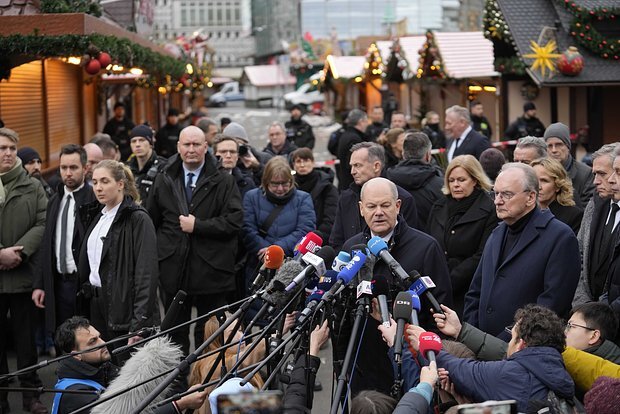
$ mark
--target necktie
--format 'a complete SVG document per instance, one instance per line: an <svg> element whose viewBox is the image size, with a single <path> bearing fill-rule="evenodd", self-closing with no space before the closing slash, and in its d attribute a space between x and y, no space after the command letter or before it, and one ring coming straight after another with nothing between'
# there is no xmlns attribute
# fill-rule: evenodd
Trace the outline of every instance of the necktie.
<svg viewBox="0 0 620 414"><path fill-rule="evenodd" d="M456 138L455 143L455 152L457 148L458 149L460 142L460 137L458 138Z"/></svg>
<svg viewBox="0 0 620 414"><path fill-rule="evenodd" d="M612 234L615 222L615 218L617 213L620 208L617 203L612 203L611 206L611 213L609 217L608 223L605 225L604 232L606 236Z"/></svg>
<svg viewBox="0 0 620 414"><path fill-rule="evenodd" d="M68 274L67 263L67 257L66 253L67 249L67 227L69 207L70 207L72 196L71 198L71 194L67 194L65 205L62 212L61 221L61 234L59 258L60 264L60 270L62 274Z"/></svg>
<svg viewBox="0 0 620 414"><path fill-rule="evenodd" d="M185 188L187 203L191 202L193 189L193 179L195 175L191 172L187 174L187 184Z"/></svg>
<svg viewBox="0 0 620 414"><path fill-rule="evenodd" d="M620 207L615 203L611 203L611 214L609 215L609 219L607 223L603 228L603 232L600 243L599 253L599 261L604 261L610 253L614 249L613 230L616 214Z"/></svg>

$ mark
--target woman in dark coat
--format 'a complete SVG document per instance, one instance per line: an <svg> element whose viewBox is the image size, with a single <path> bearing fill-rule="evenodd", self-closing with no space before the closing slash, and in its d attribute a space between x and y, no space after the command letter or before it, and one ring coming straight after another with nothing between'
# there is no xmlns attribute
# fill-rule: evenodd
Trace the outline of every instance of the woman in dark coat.
<svg viewBox="0 0 620 414"><path fill-rule="evenodd" d="M551 158L543 158L534 161L530 164L536 172L539 182L539 192L538 201L541 209L549 209L554 215L559 220L570 226L576 235L579 231L583 215L583 210L575 205L573 197L573 185L564 168L559 162Z"/></svg>
<svg viewBox="0 0 620 414"><path fill-rule="evenodd" d="M428 222L429 234L437 239L446 256L450 273L453 295L453 306L461 316L463 309L465 296L479 262L487 239L492 231L498 224L494 203L488 194L491 189L490 181L476 158L470 155L463 155L454 158L447 168L442 189L445 197L437 201L431 209Z"/></svg>
<svg viewBox="0 0 620 414"><path fill-rule="evenodd" d="M403 148L405 137L405 131L401 128L392 128L385 133L380 135L377 139L377 143L383 146L385 150L385 160L384 171L386 171L399 163L403 158Z"/></svg>
<svg viewBox="0 0 620 414"><path fill-rule="evenodd" d="M338 192L335 186L332 184L334 176L332 170L325 171L315 167L313 154L311 149L306 148L301 148L296 150L291 154L290 158L293 168L296 173L294 177L297 188L310 194L312 199L316 216L316 227L315 231L326 243L329 238L336 214L338 199Z"/></svg>
<svg viewBox="0 0 620 414"><path fill-rule="evenodd" d="M138 205L139 196L131 170L123 164L112 160L105 160L98 163L93 172L93 188L97 201L87 205L81 212L89 226L81 249L78 273L81 281L92 296L90 303L90 319L93 326L100 331L106 341L121 335L158 323L159 315L157 308L156 292L158 281L158 268L155 230L152 221L145 209ZM129 344L139 340L139 336L130 337Z"/></svg>

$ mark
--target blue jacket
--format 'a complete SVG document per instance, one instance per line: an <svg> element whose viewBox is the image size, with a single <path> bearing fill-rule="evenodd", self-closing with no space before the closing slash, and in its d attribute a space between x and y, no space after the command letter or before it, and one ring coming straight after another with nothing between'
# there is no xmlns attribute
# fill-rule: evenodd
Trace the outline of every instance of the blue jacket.
<svg viewBox="0 0 620 414"><path fill-rule="evenodd" d="M571 303L579 278L581 265L578 243L573 231L565 224L556 219L549 210L541 211L537 209L523 230L518 241L504 262L498 263L507 227L506 223L501 223L491 234L487 241L479 264L465 299L463 320L490 334L497 335L503 332L504 327L511 324L516 310L529 303L536 303L552 310L562 317L567 315L571 307Z"/></svg>
<svg viewBox="0 0 620 414"><path fill-rule="evenodd" d="M243 227L244 233L244 242L250 255L255 256L259 250L274 244L281 246L287 256L292 256L295 245L302 237L315 228L316 219L312 199L308 193L294 189L295 193L276 218L268 229L266 238L259 235L259 228L267 219L270 213L275 207L265 196L262 189L258 188L247 192L243 199L244 221Z"/></svg>
<svg viewBox="0 0 620 414"><path fill-rule="evenodd" d="M526 412L528 401L533 400L545 400L550 389L559 397L572 399L574 395L574 383L570 376L565 369L562 356L556 349L548 347L528 347L514 353L508 359L500 361L480 361L457 358L444 351L440 352L437 357L437 365L448 370L450 377L458 392L471 398L476 402L481 402L489 400L508 400L513 399L517 401L519 412Z"/></svg>

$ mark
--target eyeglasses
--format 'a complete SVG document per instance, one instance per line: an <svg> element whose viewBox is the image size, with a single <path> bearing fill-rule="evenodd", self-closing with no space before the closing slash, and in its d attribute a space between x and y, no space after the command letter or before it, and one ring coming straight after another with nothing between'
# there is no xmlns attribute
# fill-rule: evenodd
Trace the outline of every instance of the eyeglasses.
<svg viewBox="0 0 620 414"><path fill-rule="evenodd" d="M530 192L528 191L530 190L524 190L518 193L514 193L509 191L496 192L495 195L495 199L499 198L504 201L508 201L515 197L517 194Z"/></svg>
<svg viewBox="0 0 620 414"><path fill-rule="evenodd" d="M507 326L504 328L505 332L506 332L512 336L512 329L513 329L515 325L513 324L508 326Z"/></svg>
<svg viewBox="0 0 620 414"><path fill-rule="evenodd" d="M276 188L281 187L285 189L290 187L291 183L292 182L287 181L285 182L269 182L269 187L276 189Z"/></svg>
<svg viewBox="0 0 620 414"><path fill-rule="evenodd" d="M596 329L574 323L569 321L566 325L565 327L565 331L567 331L573 328L577 327L592 331L595 331Z"/></svg>

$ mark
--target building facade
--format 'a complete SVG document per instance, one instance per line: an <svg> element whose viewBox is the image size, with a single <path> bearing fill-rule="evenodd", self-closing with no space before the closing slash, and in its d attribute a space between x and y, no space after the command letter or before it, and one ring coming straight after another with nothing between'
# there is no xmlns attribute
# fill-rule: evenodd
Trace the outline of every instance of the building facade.
<svg viewBox="0 0 620 414"><path fill-rule="evenodd" d="M256 43L256 53L257 63L264 61L273 56L289 52L287 44L299 40L301 32L300 17L300 0L252 0L252 30Z"/></svg>

